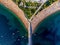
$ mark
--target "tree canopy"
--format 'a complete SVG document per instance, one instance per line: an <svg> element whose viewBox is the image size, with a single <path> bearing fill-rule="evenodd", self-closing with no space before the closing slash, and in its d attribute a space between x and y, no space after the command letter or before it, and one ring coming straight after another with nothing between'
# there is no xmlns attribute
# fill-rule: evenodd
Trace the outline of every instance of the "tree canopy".
<svg viewBox="0 0 60 45"><path fill-rule="evenodd" d="M29 18L33 15L36 10L41 4L42 3L33 2L29 2L31 1L27 2L24 0L13 0L19 7L20 8L23 10L27 18ZM40 10L40 11L44 9L50 5L54 2L58 0L48 0L42 7ZM20 6L20 4L21 4L21 5Z"/></svg>

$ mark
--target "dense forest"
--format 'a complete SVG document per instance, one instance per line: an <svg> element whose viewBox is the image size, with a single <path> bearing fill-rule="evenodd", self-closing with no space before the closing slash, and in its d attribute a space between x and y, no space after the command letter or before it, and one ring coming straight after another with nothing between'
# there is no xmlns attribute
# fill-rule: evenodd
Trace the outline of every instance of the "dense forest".
<svg viewBox="0 0 60 45"><path fill-rule="evenodd" d="M26 0L13 0L19 7L20 8L23 10L27 18L29 18L33 15L36 10L41 4L42 3L34 2L30 2L32 1L26 2ZM58 0L48 0L42 7L40 10L40 11L52 4L54 2Z"/></svg>

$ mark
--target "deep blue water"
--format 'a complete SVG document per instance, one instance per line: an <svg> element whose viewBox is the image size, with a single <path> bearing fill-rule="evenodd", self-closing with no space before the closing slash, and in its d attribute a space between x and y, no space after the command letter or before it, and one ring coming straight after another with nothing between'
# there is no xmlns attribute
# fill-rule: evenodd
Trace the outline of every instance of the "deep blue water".
<svg viewBox="0 0 60 45"><path fill-rule="evenodd" d="M28 35L27 30L22 22L14 13L4 6L5 5L0 4L0 45L27 45L28 41ZM42 21L40 22L42 23L39 23L35 30L34 34L32 36L32 41L33 45L60 45L60 11L58 11L54 13L47 17Z"/></svg>
<svg viewBox="0 0 60 45"><path fill-rule="evenodd" d="M0 45L27 45L28 40L27 36L28 38L27 33L28 35L27 30L22 22L14 13L4 6L5 5L0 4Z"/></svg>
<svg viewBox="0 0 60 45"><path fill-rule="evenodd" d="M42 23L39 23L35 30L35 31L33 35L33 45L60 45L60 11L58 11L54 13L47 17L42 21L40 22Z"/></svg>

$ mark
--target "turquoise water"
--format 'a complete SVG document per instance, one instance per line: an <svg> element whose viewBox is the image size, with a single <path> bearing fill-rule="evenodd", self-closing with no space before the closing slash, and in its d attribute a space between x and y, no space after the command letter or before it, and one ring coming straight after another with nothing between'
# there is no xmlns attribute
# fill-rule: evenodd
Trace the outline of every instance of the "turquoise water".
<svg viewBox="0 0 60 45"><path fill-rule="evenodd" d="M22 21L10 10L4 6L5 5L0 4L0 45L27 45L28 41L28 35L27 37L28 33L27 30ZM34 34L32 36L32 41L33 45L60 45L60 11L58 11L54 13L47 17L42 21L40 22L42 23L39 23L35 30Z"/></svg>
<svg viewBox="0 0 60 45"><path fill-rule="evenodd" d="M3 45L27 45L27 40L28 40L27 35L27 33L28 35L27 30L22 21L10 10L4 6L5 5L0 4L0 44Z"/></svg>
<svg viewBox="0 0 60 45"><path fill-rule="evenodd" d="M47 17L42 21L40 22L42 23L39 23L35 30L35 31L33 35L33 45L60 45L60 11L58 11L54 13Z"/></svg>

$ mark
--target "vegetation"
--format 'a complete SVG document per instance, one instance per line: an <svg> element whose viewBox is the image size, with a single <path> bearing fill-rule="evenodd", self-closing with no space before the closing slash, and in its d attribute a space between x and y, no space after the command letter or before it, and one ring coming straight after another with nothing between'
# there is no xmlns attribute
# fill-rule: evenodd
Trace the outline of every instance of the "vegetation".
<svg viewBox="0 0 60 45"><path fill-rule="evenodd" d="M28 16L25 17L30 18L36 10L41 4L42 3L33 2L35 3L29 2L31 1L27 2L24 0L13 0L19 7L20 8L26 13L24 14ZM58 0L48 0L43 6L40 10L40 11L52 4L54 2ZM19 5L22 4L22 6Z"/></svg>

